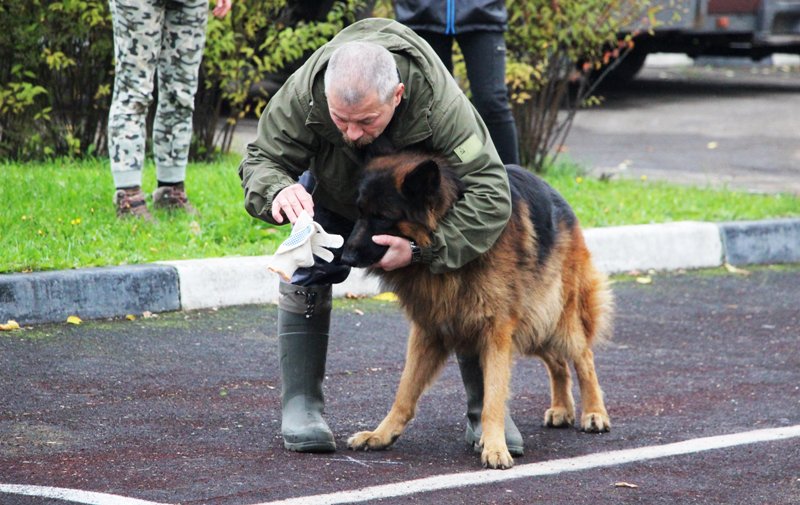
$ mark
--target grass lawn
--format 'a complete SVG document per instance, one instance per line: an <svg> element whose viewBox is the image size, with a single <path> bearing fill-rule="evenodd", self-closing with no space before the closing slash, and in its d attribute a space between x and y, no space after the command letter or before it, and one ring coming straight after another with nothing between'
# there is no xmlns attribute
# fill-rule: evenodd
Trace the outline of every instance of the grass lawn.
<svg viewBox="0 0 800 505"><path fill-rule="evenodd" d="M112 202L113 184L107 160L61 160L45 163L0 165L0 272L16 272L141 263L163 260L271 254L288 233L288 227L275 227L251 218L243 209L243 195L237 173L239 157L231 156L214 163L189 165L187 179L187 192L199 215L153 211L157 223L146 223L136 219L117 220ZM576 168L561 164L545 177L573 206L584 227L667 222L684 220L725 221L800 216L800 198L790 195L757 195L741 192L683 187L648 181L613 180L608 182L579 176ZM155 188L155 168L149 163L145 168L143 187L149 193Z"/></svg>

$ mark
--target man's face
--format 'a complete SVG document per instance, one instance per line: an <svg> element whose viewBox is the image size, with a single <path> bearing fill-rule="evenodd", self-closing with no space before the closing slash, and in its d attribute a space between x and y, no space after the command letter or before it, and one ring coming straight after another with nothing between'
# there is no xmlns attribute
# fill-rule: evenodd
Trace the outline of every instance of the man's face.
<svg viewBox="0 0 800 505"><path fill-rule="evenodd" d="M405 86L400 82L395 90L393 97L389 102L384 102L378 97L377 93L373 93L364 98L360 103L353 105L348 105L341 101L334 95L327 97L329 112L332 120L341 133L346 143L352 147L362 148L373 142L377 137L381 135L391 120L395 109L399 105Z"/></svg>

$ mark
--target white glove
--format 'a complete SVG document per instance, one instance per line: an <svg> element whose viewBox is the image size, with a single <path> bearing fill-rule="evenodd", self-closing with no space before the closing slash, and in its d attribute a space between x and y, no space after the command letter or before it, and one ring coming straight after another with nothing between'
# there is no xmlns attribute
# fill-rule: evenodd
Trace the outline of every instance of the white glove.
<svg viewBox="0 0 800 505"><path fill-rule="evenodd" d="M312 266L314 262L314 254L329 263L335 256L325 247L341 247L344 241L342 236L329 234L317 223L313 221L306 211L302 211L295 222L290 235L279 247L273 256L268 268L282 277L285 281L289 282L292 275L298 268Z"/></svg>
<svg viewBox="0 0 800 505"><path fill-rule="evenodd" d="M327 233L318 222L312 222L316 232L310 238L312 253L328 263L334 259L334 254L326 248L338 248L342 246L345 241L341 235Z"/></svg>

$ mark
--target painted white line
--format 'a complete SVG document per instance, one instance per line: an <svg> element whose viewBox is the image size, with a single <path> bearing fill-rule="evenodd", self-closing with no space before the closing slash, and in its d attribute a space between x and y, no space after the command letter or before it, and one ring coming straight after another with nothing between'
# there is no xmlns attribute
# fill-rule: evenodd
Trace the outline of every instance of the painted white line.
<svg viewBox="0 0 800 505"><path fill-rule="evenodd" d="M503 471L485 470L436 476L391 484L368 487L357 490L302 497L262 503L257 505L328 505L360 502L385 498L396 497L453 488L487 484L529 477L544 476L624 464L634 462L688 454L762 442L781 440L800 436L800 425L769 429L689 440L682 442L595 454L572 458L555 460L516 466L511 469Z"/></svg>
<svg viewBox="0 0 800 505"><path fill-rule="evenodd" d="M159 503L109 494L70 489L39 486L4 484L0 484L0 493L5 493L59 499L72 502L89 505L168 505Z"/></svg>
<svg viewBox="0 0 800 505"><path fill-rule="evenodd" d="M788 427L766 429L727 435L695 439L664 445L643 447L515 466L511 469L503 471L485 470L436 476L408 481L328 494L307 496L263 503L255 505L331 505L345 503L354 503L383 498L403 496L452 488L488 484L529 477L543 476L625 464L634 462L695 453L763 442L783 440L800 436L800 424ZM169 505L110 494L52 487L5 484L0 484L0 493L16 494L59 499L87 505Z"/></svg>

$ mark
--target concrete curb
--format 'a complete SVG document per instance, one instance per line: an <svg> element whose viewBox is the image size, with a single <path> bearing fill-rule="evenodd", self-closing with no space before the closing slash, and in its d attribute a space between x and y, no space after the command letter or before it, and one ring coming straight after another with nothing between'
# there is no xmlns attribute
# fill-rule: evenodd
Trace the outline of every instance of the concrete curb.
<svg viewBox="0 0 800 505"><path fill-rule="evenodd" d="M268 256L169 261L146 265L0 275L0 323L12 318L21 324L62 322L71 314L84 319L114 317L151 312L198 309L236 305L277 302L277 276L267 270ZM585 230L586 241L600 269L611 274L636 270L667 270L719 267L726 262L735 265L779 263L800 263L800 219L778 219L774 220L724 223L688 222L589 229ZM345 283L334 286L334 296L342 297L346 294L373 295L380 292L379 282L357 269Z"/></svg>

